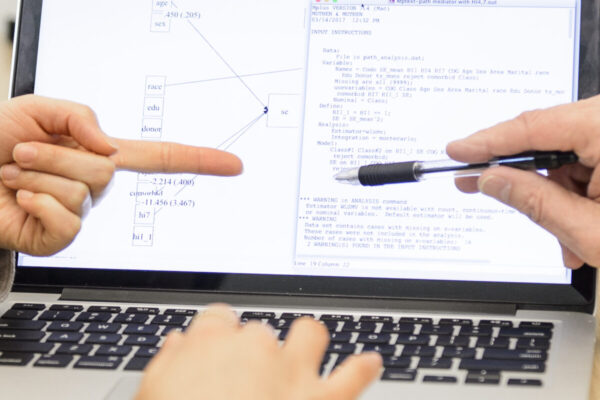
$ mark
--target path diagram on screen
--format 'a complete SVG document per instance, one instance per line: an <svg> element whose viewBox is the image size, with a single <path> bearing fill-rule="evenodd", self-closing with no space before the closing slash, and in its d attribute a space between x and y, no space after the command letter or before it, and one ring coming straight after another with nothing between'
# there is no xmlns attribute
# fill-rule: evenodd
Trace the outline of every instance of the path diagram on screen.
<svg viewBox="0 0 600 400"><path fill-rule="evenodd" d="M274 91L270 93L258 93L250 80L258 77L262 78L284 74L302 74L305 68L299 66L291 66L287 68L274 68L265 71L242 73L237 65L233 65L227 54L217 47L202 28L201 12L181 9L176 2L167 0L150 0L152 5L150 28L150 35L169 35L175 26L188 28L191 41L211 57L210 63L219 63L222 72L217 76L200 76L196 79L176 80L171 77L160 74L151 74L145 77L144 104L140 138L144 140L168 140L169 134L166 130L165 111L169 106L167 94L175 90L192 92L193 96L202 96L202 87L206 85L227 84L226 90L234 81L236 85L235 94L223 90L223 96L229 95L244 99L243 114L252 116L231 130L215 133L217 140L207 146L228 152L243 140L251 140L252 133L260 125L264 129L298 128L300 122L301 94ZM197 176L186 178L139 174L134 192L135 204L132 239L132 246L153 246L155 242L155 226L158 215L166 209L173 208L195 208L195 199L185 197L186 188L194 186Z"/></svg>

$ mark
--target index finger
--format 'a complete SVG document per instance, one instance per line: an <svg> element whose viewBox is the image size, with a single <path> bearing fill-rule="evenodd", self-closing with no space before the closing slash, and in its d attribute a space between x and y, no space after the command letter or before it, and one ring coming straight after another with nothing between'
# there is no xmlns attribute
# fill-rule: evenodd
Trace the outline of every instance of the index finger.
<svg viewBox="0 0 600 400"><path fill-rule="evenodd" d="M230 153L210 148L197 147L174 143L137 141L133 140L114 139L120 149L110 157L115 163L118 169L153 173L188 173L225 176L232 176L240 174L242 170L242 162L238 157Z"/></svg>
<svg viewBox="0 0 600 400"><path fill-rule="evenodd" d="M523 113L516 118L499 124L490 128L482 130L464 139L449 143L446 150L451 158L464 162L478 162L485 161L497 156L510 155L532 150L549 151L555 150L564 151L574 151L579 157L581 163L588 166L596 165L600 156L600 137L596 139L600 125L600 119L597 114L600 107L600 97L595 97L590 99L540 110L531 111Z"/></svg>

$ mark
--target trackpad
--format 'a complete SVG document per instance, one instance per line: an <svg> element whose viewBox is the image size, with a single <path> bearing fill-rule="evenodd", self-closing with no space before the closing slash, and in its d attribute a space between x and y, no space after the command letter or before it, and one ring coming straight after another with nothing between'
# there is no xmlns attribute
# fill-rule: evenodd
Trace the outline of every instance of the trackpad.
<svg viewBox="0 0 600 400"><path fill-rule="evenodd" d="M105 399L108 400L129 400L133 399L137 392L142 376L143 375L137 376L129 376L121 378L116 384L109 394Z"/></svg>

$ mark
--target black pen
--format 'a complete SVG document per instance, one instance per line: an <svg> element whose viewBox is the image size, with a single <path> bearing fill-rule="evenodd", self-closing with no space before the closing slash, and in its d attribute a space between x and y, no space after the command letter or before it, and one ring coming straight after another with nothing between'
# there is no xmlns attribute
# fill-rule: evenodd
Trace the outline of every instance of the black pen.
<svg viewBox="0 0 600 400"><path fill-rule="evenodd" d="M547 151L532 151L513 155L494 158L486 162L467 164L451 160L433 161L412 161L384 164L376 164L343 170L334 176L336 180L344 183L357 184L365 186L375 186L398 183L417 182L428 176L443 173L451 173L452 177L467 176L473 176L479 174L485 169L497 166L507 166L515 168L531 170L550 169L555 169L567 164L572 164L578 161L577 155L573 152Z"/></svg>

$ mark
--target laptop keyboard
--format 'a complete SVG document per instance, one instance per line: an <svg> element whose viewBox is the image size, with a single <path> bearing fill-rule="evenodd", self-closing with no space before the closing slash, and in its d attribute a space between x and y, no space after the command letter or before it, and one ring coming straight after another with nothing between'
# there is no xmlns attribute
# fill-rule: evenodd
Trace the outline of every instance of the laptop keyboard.
<svg viewBox="0 0 600 400"><path fill-rule="evenodd" d="M396 317L377 315L361 315L282 313L259 311L241 312L241 321L260 320L274 327L280 340L284 340L294 319L307 315L316 318L326 326L330 333L330 344L321 366L321 374L327 375L350 355L368 351L377 351L382 355L384 363L381 379L391 381L438 383L460 383L477 385L542 386L553 329L552 322L529 321L452 319L446 318L436 319L421 317ZM17 303L0 317L0 366L26 366L60 368L123 369L129 371L142 371L157 352L166 334L172 330L184 331L197 311L192 309L164 309L145 307L92 306L86 307L74 304L47 304Z"/></svg>

